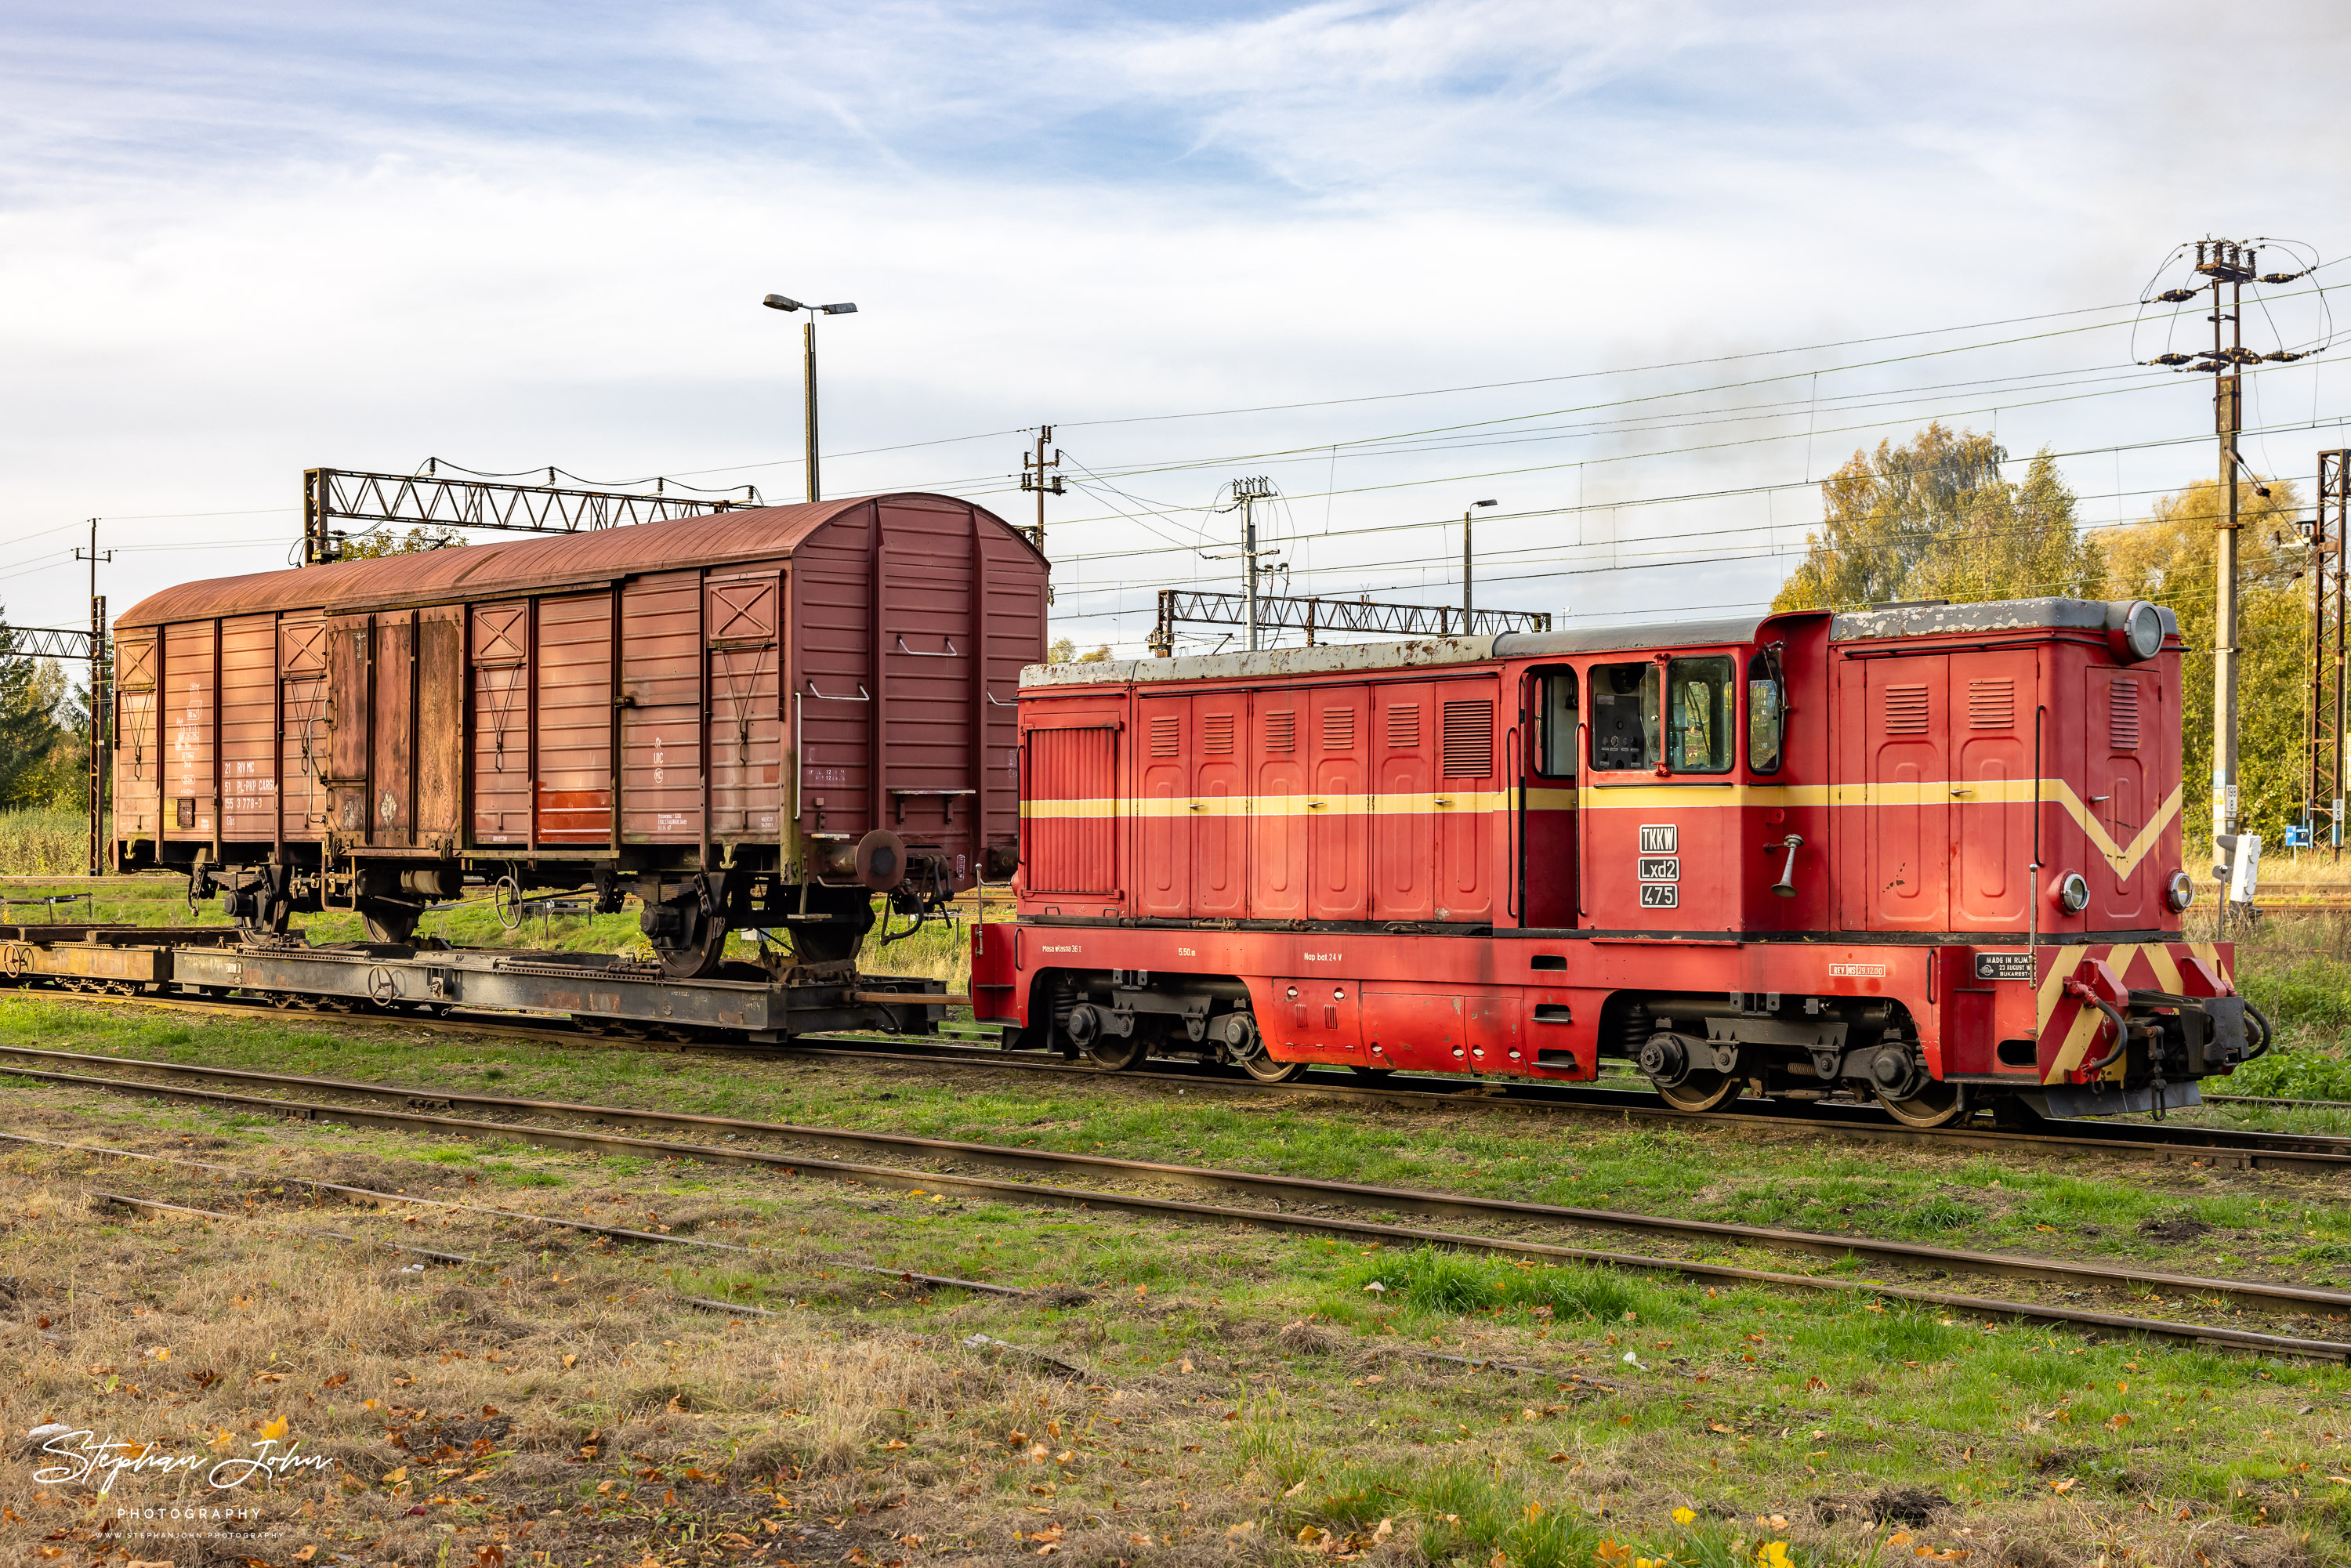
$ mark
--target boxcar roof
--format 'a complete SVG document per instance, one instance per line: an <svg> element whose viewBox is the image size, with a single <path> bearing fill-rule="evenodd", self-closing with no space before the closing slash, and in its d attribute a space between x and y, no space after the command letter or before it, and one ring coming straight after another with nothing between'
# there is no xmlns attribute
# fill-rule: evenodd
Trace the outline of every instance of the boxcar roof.
<svg viewBox="0 0 2351 1568"><path fill-rule="evenodd" d="M1742 644L1754 641L1768 621L1825 612L1792 612L1735 618L1468 637L1444 637L1137 660L1032 665L1022 671L1021 685L1034 687L1156 681L1253 679L1468 664L1492 659ZM2040 629L2103 630L2117 627L2130 602L2048 598L1949 605L1901 605L1834 614L1831 639L1844 641ZM2176 618L2168 609L2160 611L2167 636L2177 632Z"/></svg>
<svg viewBox="0 0 2351 1568"><path fill-rule="evenodd" d="M605 581L629 575L693 566L789 557L813 532L836 517L880 501L924 504L979 514L1026 543L1026 536L967 500L942 495L910 493L728 511L666 521L549 537L538 537L185 583L152 594L116 618L117 627L130 628L273 612L319 609L343 611L484 599Z"/></svg>

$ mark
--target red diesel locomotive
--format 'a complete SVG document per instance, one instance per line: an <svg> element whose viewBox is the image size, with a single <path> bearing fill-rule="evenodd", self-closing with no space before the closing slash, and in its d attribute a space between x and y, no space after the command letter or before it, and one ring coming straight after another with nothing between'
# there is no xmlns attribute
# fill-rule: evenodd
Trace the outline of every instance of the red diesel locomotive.
<svg viewBox="0 0 2351 1568"><path fill-rule="evenodd" d="M1015 920L974 930L975 1011L1113 1069L1160 1053L1233 1061L1273 1082L1317 1063L1583 1081L1607 1057L1632 1060L1672 1104L1710 1111L1742 1093L1873 1099L1907 1124L1941 1126L1980 1109L2081 1115L2195 1103L2198 1082L2266 1049L2268 1024L2233 991L2230 947L2183 940L2179 638L2170 614L2149 604L2050 599L1056 666L1024 671L1019 722L1022 841Z"/></svg>

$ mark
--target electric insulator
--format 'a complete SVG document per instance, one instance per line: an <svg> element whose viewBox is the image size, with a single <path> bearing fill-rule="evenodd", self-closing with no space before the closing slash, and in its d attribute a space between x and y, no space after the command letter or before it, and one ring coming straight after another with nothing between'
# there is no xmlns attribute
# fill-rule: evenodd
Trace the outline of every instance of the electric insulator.
<svg viewBox="0 0 2351 1568"><path fill-rule="evenodd" d="M2296 280L2305 275L2302 273L2270 273L2262 275L2260 280L2266 284L2283 284Z"/></svg>
<svg viewBox="0 0 2351 1568"><path fill-rule="evenodd" d="M2184 353L2174 351L2159 355L2146 363L2157 365L2179 365L2188 363L2190 357Z"/></svg>
<svg viewBox="0 0 2351 1568"><path fill-rule="evenodd" d="M2165 302L2183 302L2195 298L2199 291L2195 289L2176 288L2164 291L2156 297L2159 300Z"/></svg>

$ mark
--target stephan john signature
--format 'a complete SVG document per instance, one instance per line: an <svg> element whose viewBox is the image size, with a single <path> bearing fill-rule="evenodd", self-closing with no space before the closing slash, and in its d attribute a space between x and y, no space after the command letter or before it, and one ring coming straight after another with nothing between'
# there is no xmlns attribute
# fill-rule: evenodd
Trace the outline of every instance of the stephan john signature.
<svg viewBox="0 0 2351 1568"><path fill-rule="evenodd" d="M168 1453L158 1444L131 1442L110 1437L99 1442L94 1431L54 1424L32 1429L26 1440L42 1439L38 1451L64 1461L35 1470L32 1479L41 1485L70 1485L103 1476L96 1485L100 1495L110 1495L117 1480L126 1474L168 1477L176 1473L193 1476L202 1471L204 1483L216 1490L234 1490L257 1479L265 1485L329 1469L338 1462L330 1457L298 1453L300 1440L284 1444L282 1431L251 1445L250 1454L217 1457L204 1452Z"/></svg>

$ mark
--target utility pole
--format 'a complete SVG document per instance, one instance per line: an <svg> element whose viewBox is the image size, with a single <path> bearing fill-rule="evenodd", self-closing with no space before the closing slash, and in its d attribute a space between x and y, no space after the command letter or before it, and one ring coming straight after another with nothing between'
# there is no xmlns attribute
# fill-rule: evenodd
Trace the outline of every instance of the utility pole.
<svg viewBox="0 0 2351 1568"><path fill-rule="evenodd" d="M98 565L111 560L113 551L99 552L97 547L98 517L89 518L90 542L87 550L77 548L74 558L89 561L90 669L89 697L87 795L89 827L87 862L89 876L100 876L107 863L105 822L107 774L105 743L107 734L108 683L107 627L104 599L97 591Z"/></svg>
<svg viewBox="0 0 2351 1568"><path fill-rule="evenodd" d="M1242 555L1247 570L1246 608L1247 649L1250 652L1260 651L1259 587L1259 555L1277 552L1259 550L1254 515L1255 503L1270 497L1276 493L1270 478L1260 476L1233 481L1234 502L1242 509L1244 517Z"/></svg>
<svg viewBox="0 0 2351 1568"><path fill-rule="evenodd" d="M1475 508L1489 508L1498 505L1494 499L1474 501L1470 509L1465 509L1463 519L1463 568L1462 627L1464 635L1469 634L1474 624L1473 598L1472 517Z"/></svg>
<svg viewBox="0 0 2351 1568"><path fill-rule="evenodd" d="M2331 857L2340 861L2345 828L2345 743L2346 714L2346 536L2351 529L2351 450L2337 449L2318 454L2317 495L2309 530L2314 578L2311 663L2305 782L2305 832L2314 841L2315 818L2323 811L2329 819Z"/></svg>
<svg viewBox="0 0 2351 1568"><path fill-rule="evenodd" d="M2242 367L2267 360L2288 363L2304 355L2281 350L2263 354L2244 347L2241 305L2246 283L2291 283L2304 272L2258 273L2258 248L2237 241L2209 238L2193 244L2194 272L2202 281L2193 287L2167 289L2151 298L2182 304L2208 290L2213 346L2194 355L2169 351L2145 362L2215 374L2214 400L2220 515L2216 521L2213 759L2211 817L2218 875L2233 867L2240 812L2239 760L2240 621L2239 587L2241 511L2238 475L2244 465L2237 442L2242 428ZM2254 476L2256 494L2270 493Z"/></svg>
<svg viewBox="0 0 2351 1568"><path fill-rule="evenodd" d="M1065 477L1057 472L1062 461L1062 455L1059 448L1053 448L1050 461L1046 455L1052 437L1052 424L1043 424L1039 429L1033 455L1024 454L1020 488L1025 492L1033 491L1037 497L1037 520L1029 536L1040 555L1045 554L1045 497L1065 495Z"/></svg>

